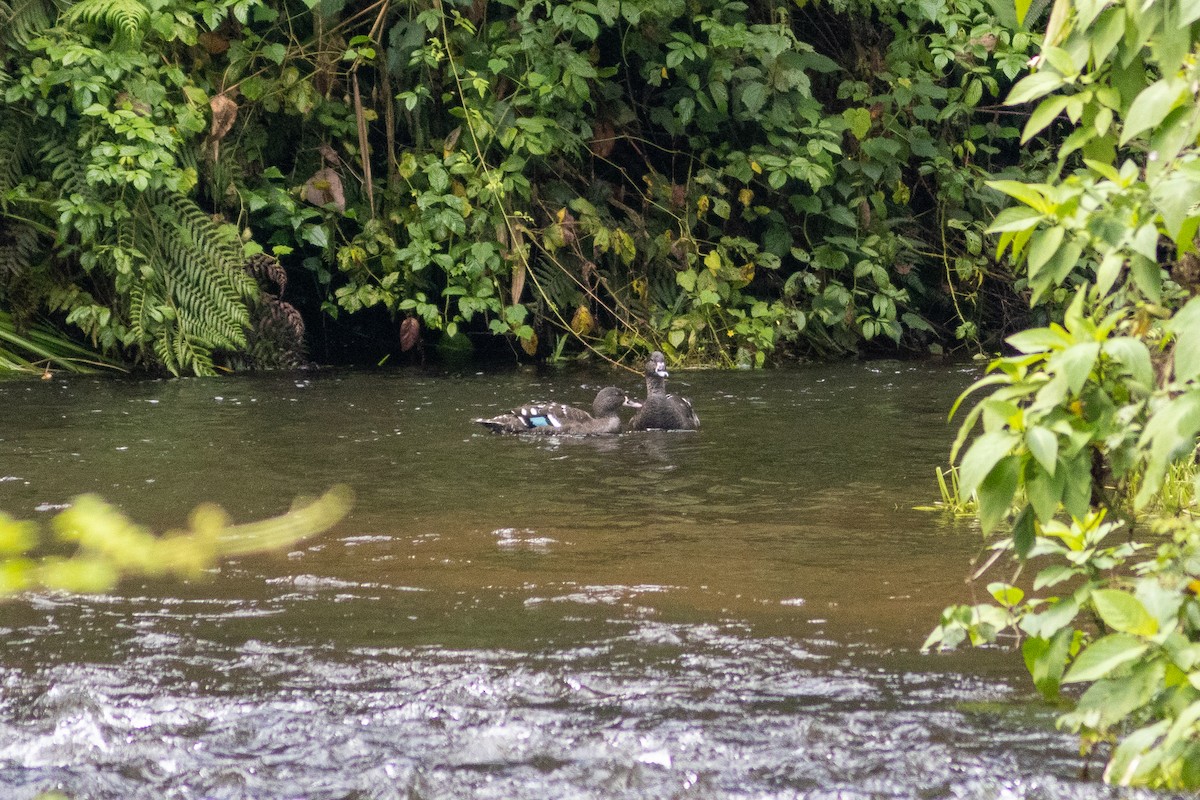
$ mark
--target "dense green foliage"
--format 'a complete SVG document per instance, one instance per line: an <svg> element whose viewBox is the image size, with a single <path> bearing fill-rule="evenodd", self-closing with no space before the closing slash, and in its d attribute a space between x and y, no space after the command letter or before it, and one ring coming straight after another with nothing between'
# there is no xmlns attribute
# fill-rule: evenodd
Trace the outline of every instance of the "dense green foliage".
<svg viewBox="0 0 1200 800"><path fill-rule="evenodd" d="M337 317L373 308L386 312L404 348L422 331L512 337L530 353L562 353L565 336L614 356L654 346L676 359L758 364L780 353L839 354L879 344L921 351L1004 327L1012 281L983 247L982 229L1004 201L984 180L1039 172L1045 151L1017 148L1019 121L996 104L1031 52L1032 36L1003 26L983 0L796 3L661 0L473 3L235 0L89 0L63 5L3 0L0 9L0 304L22 322L47 313L85 333L99 349L181 371L207 372L254 347L247 337L263 313L260 289L242 271L247 256L266 250L280 258L310 306Z"/></svg>
<svg viewBox="0 0 1200 800"><path fill-rule="evenodd" d="M279 549L332 527L347 514L352 494L344 487L335 487L320 498L300 504L281 516L252 523L231 525L223 509L209 503L193 510L187 529L156 536L92 494L76 498L69 508L54 515L49 535L35 522L15 520L0 512L0 596L21 592L51 589L81 592L109 591L121 578L139 576L169 576L195 579L222 557Z"/></svg>
<svg viewBox="0 0 1200 800"><path fill-rule="evenodd" d="M1018 570L1034 564L1033 582L995 581L987 587L995 602L949 609L926 645L993 641L1006 630L1016 633L1037 688L1054 700L1066 684L1087 687L1059 724L1081 734L1086 744L1117 740L1104 777L1113 783L1196 789L1200 784L1200 523L1196 517L1200 472L1195 468L1200 412L1200 276L1196 237L1200 222L1200 102L1196 46L1200 39L1200 7L1150 0L1110 3L1057 0L1035 72L1013 87L1009 103L1039 101L1022 134L1027 139L1065 115L1072 127L1058 153L1059 167L1045 183L1002 181L991 184L1020 201L994 220L1000 248L1024 264L1033 302L1066 309L1049 326L1025 330L1007 339L1018 354L998 359L971 390L992 389L965 418L955 450L982 424L959 464L960 491L976 495L983 531L1004 530L994 550L1014 555ZM1190 482L1181 507L1163 503L1162 486L1169 480Z"/></svg>

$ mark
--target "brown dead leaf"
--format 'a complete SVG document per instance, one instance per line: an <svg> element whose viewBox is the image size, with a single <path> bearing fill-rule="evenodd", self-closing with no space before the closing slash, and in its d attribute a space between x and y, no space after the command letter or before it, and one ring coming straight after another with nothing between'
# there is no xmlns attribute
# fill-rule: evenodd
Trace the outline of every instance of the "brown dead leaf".
<svg viewBox="0 0 1200 800"><path fill-rule="evenodd" d="M556 214L562 234L563 246L569 246L573 244L577 241L577 223L575 217L564 207Z"/></svg>
<svg viewBox="0 0 1200 800"><path fill-rule="evenodd" d="M346 204L342 182L338 173L331 168L326 167L319 170L306 182L303 192L304 199L308 202L321 207L332 204L339 213L345 213Z"/></svg>
<svg viewBox="0 0 1200 800"><path fill-rule="evenodd" d="M538 348L538 338L536 333L533 333L527 338L520 339L521 348L530 356L535 356Z"/></svg>
<svg viewBox="0 0 1200 800"><path fill-rule="evenodd" d="M511 289L511 304L515 305L519 303L526 280L526 266L524 260L518 260L513 269Z"/></svg>
<svg viewBox="0 0 1200 800"><path fill-rule="evenodd" d="M209 54L215 55L223 53L229 49L230 43L227 38L215 32L209 31L204 31L197 35L197 43L201 45Z"/></svg>
<svg viewBox="0 0 1200 800"><path fill-rule="evenodd" d="M448 158L454 151L456 147L462 131L462 126L458 126L449 133L445 138L443 142L443 157Z"/></svg>
<svg viewBox="0 0 1200 800"><path fill-rule="evenodd" d="M615 145L615 131L611 123L606 120L598 120L593 126L593 137L589 143L589 149L595 157L604 159L611 155Z"/></svg>
<svg viewBox="0 0 1200 800"><path fill-rule="evenodd" d="M212 114L210 133L211 140L220 141L229 133L235 123L238 113L238 104L225 93L221 93L213 96L210 100L210 107Z"/></svg>
<svg viewBox="0 0 1200 800"><path fill-rule="evenodd" d="M682 208L686 205L687 199L687 186L680 184L673 184L671 187L671 203L672 207L677 209Z"/></svg>
<svg viewBox="0 0 1200 800"><path fill-rule="evenodd" d="M406 317L402 322L400 326L400 344L402 352L406 352L412 349L416 344L419 338L420 332L420 324L417 318L413 317Z"/></svg>

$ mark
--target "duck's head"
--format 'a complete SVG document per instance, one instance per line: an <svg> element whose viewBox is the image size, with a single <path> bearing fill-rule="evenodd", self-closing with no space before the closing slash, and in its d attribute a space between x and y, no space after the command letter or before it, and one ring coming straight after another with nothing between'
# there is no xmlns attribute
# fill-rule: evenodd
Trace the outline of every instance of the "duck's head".
<svg viewBox="0 0 1200 800"><path fill-rule="evenodd" d="M665 358L662 352L655 351L650 354L645 366L645 375L649 377L667 378L669 374L666 367Z"/></svg>
<svg viewBox="0 0 1200 800"><path fill-rule="evenodd" d="M616 387L611 386L601 389L597 395L593 405L594 412L598 416L607 416L623 406L640 408L642 404L633 400L622 390Z"/></svg>

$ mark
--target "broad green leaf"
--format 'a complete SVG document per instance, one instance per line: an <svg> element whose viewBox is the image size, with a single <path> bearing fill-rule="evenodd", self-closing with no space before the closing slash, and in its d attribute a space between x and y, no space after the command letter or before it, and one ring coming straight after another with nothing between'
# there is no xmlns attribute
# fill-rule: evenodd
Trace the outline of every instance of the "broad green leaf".
<svg viewBox="0 0 1200 800"><path fill-rule="evenodd" d="M1153 370L1149 351L1143 341L1132 337L1115 337L1103 343L1102 350L1106 355L1123 365L1129 372L1133 380L1145 391L1150 391L1154 384Z"/></svg>
<svg viewBox="0 0 1200 800"><path fill-rule="evenodd" d="M864 139L870 130L872 122L869 109L858 107L845 109L842 113L842 117L853 136L860 141Z"/></svg>
<svg viewBox="0 0 1200 800"><path fill-rule="evenodd" d="M1070 54L1064 49L1057 47L1047 47L1042 50L1041 54L1045 62L1064 77L1072 77L1078 73L1078 69Z"/></svg>
<svg viewBox="0 0 1200 800"><path fill-rule="evenodd" d="M1044 99L1029 117L1023 130L1021 137L1021 142L1027 142L1053 122L1062 112L1070 100L1068 96L1056 95Z"/></svg>
<svg viewBox="0 0 1200 800"><path fill-rule="evenodd" d="M1093 57L1097 64L1103 63L1123 36L1126 28L1126 12L1124 7L1114 7L1103 12L1092 29L1089 36Z"/></svg>
<svg viewBox="0 0 1200 800"><path fill-rule="evenodd" d="M1063 285L1068 277L1079 265L1084 243L1078 238L1070 238L1052 256L1042 270L1043 276L1049 279L1054 286Z"/></svg>
<svg viewBox="0 0 1200 800"><path fill-rule="evenodd" d="M1177 22L1178 3L1170 3L1159 6L1163 12L1164 18L1149 42L1151 55L1162 75L1174 75L1178 73L1184 58L1192 47L1193 39L1191 30Z"/></svg>
<svg viewBox="0 0 1200 800"><path fill-rule="evenodd" d="M764 84L756 82L748 82L742 87L741 99L742 103L750 114L756 114L762 109L766 102L767 98L767 88Z"/></svg>
<svg viewBox="0 0 1200 800"><path fill-rule="evenodd" d="M1003 458L1010 454L1020 440L1017 435L1007 431L991 431L981 435L972 443L963 457L959 468L960 490L964 497L970 497L997 463Z"/></svg>
<svg viewBox="0 0 1200 800"><path fill-rule="evenodd" d="M994 530L1009 510L1018 485L1021 461L1020 457L1014 455L1003 458L995 465L979 485L977 495L981 528L986 535Z"/></svg>
<svg viewBox="0 0 1200 800"><path fill-rule="evenodd" d="M1150 451L1142 486L1135 499L1135 507L1142 508L1156 493L1161 485L1165 471L1169 464L1192 453L1196 445L1196 437L1200 429L1200 390L1195 389L1171 400L1148 420L1139 443L1144 448L1148 446Z"/></svg>
<svg viewBox="0 0 1200 800"><path fill-rule="evenodd" d="M1080 568L1058 564L1046 567L1039 572L1034 581L1034 590L1037 591L1044 588L1048 588L1075 577L1081 573Z"/></svg>
<svg viewBox="0 0 1200 800"><path fill-rule="evenodd" d="M1065 84L1065 79L1054 71L1044 70L1027 76L1019 81L1013 88L1005 100L1005 105L1015 105L1031 101L1049 94Z"/></svg>
<svg viewBox="0 0 1200 800"><path fill-rule="evenodd" d="M1176 382L1184 383L1200 377L1200 297L1194 297L1164 326L1175 335L1174 368Z"/></svg>
<svg viewBox="0 0 1200 800"><path fill-rule="evenodd" d="M1158 622L1145 608L1137 598L1127 592L1111 589L1099 589L1092 592L1091 598L1101 619L1111 628L1116 631L1144 637L1151 637L1158 632Z"/></svg>
<svg viewBox="0 0 1200 800"><path fill-rule="evenodd" d="M1058 439L1056 435L1046 428L1038 426L1031 426L1026 430L1025 435L1026 444L1032 454L1037 461L1049 475L1053 476L1055 472L1058 450Z"/></svg>
<svg viewBox="0 0 1200 800"><path fill-rule="evenodd" d="M1095 341L1076 344L1052 356L1048 365L1050 371L1064 376L1072 395L1078 395L1087 381L1100 352L1100 343Z"/></svg>
<svg viewBox="0 0 1200 800"><path fill-rule="evenodd" d="M1037 689L1047 700L1056 700L1059 694L1059 689L1074 631L1068 627L1058 631L1052 638L1030 637L1022 643L1022 653L1025 663Z"/></svg>
<svg viewBox="0 0 1200 800"><path fill-rule="evenodd" d="M1187 26L1200 18L1200 0L1181 0L1179 4L1180 10L1180 17L1177 23L1182 26Z"/></svg>
<svg viewBox="0 0 1200 800"><path fill-rule="evenodd" d="M1164 631L1169 631L1178 626L1179 618L1179 611L1186 599L1184 594L1174 589L1165 587L1155 575L1138 580L1135 595L1145 609L1158 623L1160 640ZM1172 653L1172 658L1184 658L1183 654L1177 651ZM1188 641L1184 636L1183 641Z"/></svg>
<svg viewBox="0 0 1200 800"><path fill-rule="evenodd" d="M1123 786L1136 784L1139 768L1153 768L1155 762L1144 757L1162 735L1166 733L1170 725L1170 720L1163 720L1147 727L1142 728L1124 737L1114 751L1104 773L1104 779L1106 783Z"/></svg>
<svg viewBox="0 0 1200 800"><path fill-rule="evenodd" d="M1166 665L1160 660L1135 663L1131 675L1097 680L1080 698L1075 711L1063 717L1064 725L1074 728L1082 724L1094 730L1104 731L1125 720L1128 716L1151 700L1162 687Z"/></svg>
<svg viewBox="0 0 1200 800"><path fill-rule="evenodd" d="M1101 638L1093 642L1075 659L1062 682L1071 683L1095 681L1108 675L1116 669L1136 659L1149 649L1149 644L1134 636L1124 633L1115 633Z"/></svg>
<svg viewBox="0 0 1200 800"><path fill-rule="evenodd" d="M1157 304L1161 303L1162 285L1162 269L1157 260L1148 258L1140 255L1135 255L1130 261L1130 273L1134 284L1151 303Z"/></svg>
<svg viewBox="0 0 1200 800"><path fill-rule="evenodd" d="M1119 145L1124 145L1135 136L1144 131L1153 129L1159 125L1167 115L1185 96L1188 90L1186 82L1179 78L1172 76L1159 80L1142 90L1134 100L1125 116L1125 124L1119 140Z"/></svg>
<svg viewBox="0 0 1200 800"><path fill-rule="evenodd" d="M1006 608L1010 608L1020 603L1024 597L1024 591L1019 588L1003 582L995 582L987 585L987 590L998 603Z"/></svg>
<svg viewBox="0 0 1200 800"><path fill-rule="evenodd" d="M1166 234L1178 243L1180 235L1193 207L1200 198L1200 187L1194 179L1187 175L1178 173L1156 184L1151 193L1151 198L1161 217Z"/></svg>
<svg viewBox="0 0 1200 800"><path fill-rule="evenodd" d="M1061 630L1068 629L1080 610L1079 601L1074 595L1053 604L1046 610L1039 613L1026 615L1020 622L1020 628L1028 634L1032 636L1047 638L1055 636Z"/></svg>
<svg viewBox="0 0 1200 800"><path fill-rule="evenodd" d="M1012 206L1001 211L987 230L988 233L1001 233L1027 230L1036 226L1045 216L1042 212L1027 206Z"/></svg>
<svg viewBox="0 0 1200 800"><path fill-rule="evenodd" d="M1193 700L1190 705L1183 709L1176 718L1164 742L1164 746L1170 746L1187 738L1195 738L1193 727L1200 719L1200 700Z"/></svg>
<svg viewBox="0 0 1200 800"><path fill-rule="evenodd" d="M1076 0L1075 4L1077 16L1073 24L1081 29L1085 29L1089 27L1096 17L1105 7L1108 3L1108 0Z"/></svg>
<svg viewBox="0 0 1200 800"><path fill-rule="evenodd" d="M1045 523L1053 519L1063 498L1067 482L1064 472L1058 469L1051 473L1042 468L1035 461L1027 472L1025 486L1026 494L1038 520Z"/></svg>
<svg viewBox="0 0 1200 800"><path fill-rule="evenodd" d="M1008 337L1005 341L1022 353L1038 353L1056 350L1063 350L1071 344L1071 339L1061 329L1043 328L1031 328Z"/></svg>
<svg viewBox="0 0 1200 800"><path fill-rule="evenodd" d="M1061 474L1064 478L1064 486L1062 496L1062 503L1066 512L1074 518L1081 519L1088 513L1092 495L1091 457L1085 449L1074 458L1069 460L1062 459L1056 473L1056 478Z"/></svg>
<svg viewBox="0 0 1200 800"><path fill-rule="evenodd" d="M1055 226L1034 233L1031 238L1028 251L1027 264L1031 279L1052 258L1059 249L1063 241L1066 230L1060 226Z"/></svg>
<svg viewBox="0 0 1200 800"><path fill-rule="evenodd" d="M1157 245L1159 236L1155 225L1148 223L1139 227L1130 244L1132 249L1146 258L1153 261L1157 260Z"/></svg>
<svg viewBox="0 0 1200 800"><path fill-rule="evenodd" d="M1027 558L1037 541L1035 515L1031 505L1026 504L1017 517L1012 526L1012 537L1014 554L1021 559Z"/></svg>
<svg viewBox="0 0 1200 800"><path fill-rule="evenodd" d="M1043 214L1050 214L1053 210L1053 206L1048 200L1042 186L1037 184L1030 184L1013 180L986 181L987 186L1008 195Z"/></svg>
<svg viewBox="0 0 1200 800"><path fill-rule="evenodd" d="M1101 295L1107 295L1110 291L1120 274L1121 267L1125 264L1125 258L1117 251L1111 251L1105 255L1096 271L1096 286Z"/></svg>

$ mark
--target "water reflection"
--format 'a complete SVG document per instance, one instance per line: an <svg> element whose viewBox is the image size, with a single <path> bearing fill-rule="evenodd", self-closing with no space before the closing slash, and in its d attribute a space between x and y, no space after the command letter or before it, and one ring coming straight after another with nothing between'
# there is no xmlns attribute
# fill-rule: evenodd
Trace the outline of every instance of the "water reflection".
<svg viewBox="0 0 1200 800"><path fill-rule="evenodd" d="M1029 701L1018 655L994 652L925 658L915 650L943 605L965 599L962 578L979 539L910 508L929 501L950 437L944 411L972 376L966 370L885 363L758 373L681 373L671 389L691 397L704 423L696 434L648 433L606 438L492 436L469 422L535 397L578 403L609 382L636 388L638 379L614 373L536 373L431 376L410 372L119 383L82 379L0 386L11 421L0 434L0 509L38 518L79 491L96 490L155 527L176 526L199 499L220 502L239 520L279 513L296 496L348 481L360 497L354 515L337 529L284 553L235 559L197 583L128 585L116 597L44 597L6 604L0 622L0 797L25 800L51 789L98 800L213 798L833 798L1100 798L1111 793L1080 780L1073 740L1053 730L1050 711Z"/></svg>

